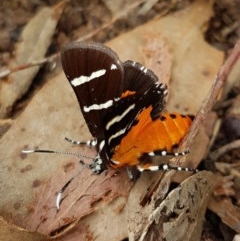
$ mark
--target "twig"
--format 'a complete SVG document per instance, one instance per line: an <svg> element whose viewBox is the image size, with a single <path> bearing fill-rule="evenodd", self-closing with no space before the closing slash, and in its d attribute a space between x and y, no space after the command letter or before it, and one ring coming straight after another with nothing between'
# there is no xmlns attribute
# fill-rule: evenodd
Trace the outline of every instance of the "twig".
<svg viewBox="0 0 240 241"><path fill-rule="evenodd" d="M0 73L0 79L3 78L5 78L11 74L18 71L30 68L35 66L40 65L47 63L51 63L54 62L58 55L58 53L57 53L42 59L41 60L33 61L29 63L24 64L4 70L1 72Z"/></svg>
<svg viewBox="0 0 240 241"><path fill-rule="evenodd" d="M215 161L216 160L222 155L227 152L233 149L235 149L240 148L240 140L235 140L237 141L234 141L223 146L216 150L211 153L210 154L209 156L211 160Z"/></svg>

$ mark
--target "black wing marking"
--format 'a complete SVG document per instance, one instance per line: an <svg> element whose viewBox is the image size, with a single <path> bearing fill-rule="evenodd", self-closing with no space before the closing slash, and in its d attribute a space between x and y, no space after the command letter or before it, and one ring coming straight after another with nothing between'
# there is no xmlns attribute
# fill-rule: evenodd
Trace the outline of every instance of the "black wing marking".
<svg viewBox="0 0 240 241"><path fill-rule="evenodd" d="M144 93L145 91L150 89L154 84L158 82L158 78L151 70L136 62L129 60L123 63L124 69L124 91L128 90L132 91L136 91L139 93Z"/></svg>
<svg viewBox="0 0 240 241"><path fill-rule="evenodd" d="M124 69L124 91L128 90L132 91L136 91L139 95L145 94L144 93L154 87L159 82L158 78L151 70L136 62L128 60L129 61L127 61L123 63ZM160 113L163 109L165 102L163 98L158 99L154 100L155 102L156 103L152 102L153 109L151 113L152 120L153 119L159 118L160 114ZM162 84L161 83L163 90L163 96L167 96L167 86Z"/></svg>
<svg viewBox="0 0 240 241"><path fill-rule="evenodd" d="M96 43L73 42L64 46L61 53L63 70L73 89L77 98L83 115L90 131L93 136L99 139L103 138L103 127L102 125L104 116L107 111L107 108L112 102L107 102L121 96L123 89L123 67L117 55L110 49L102 44Z"/></svg>

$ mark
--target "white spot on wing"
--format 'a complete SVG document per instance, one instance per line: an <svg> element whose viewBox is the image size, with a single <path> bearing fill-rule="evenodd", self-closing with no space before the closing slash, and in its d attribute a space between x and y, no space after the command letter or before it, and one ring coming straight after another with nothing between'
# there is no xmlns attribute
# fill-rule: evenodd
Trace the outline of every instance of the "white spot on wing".
<svg viewBox="0 0 240 241"><path fill-rule="evenodd" d="M135 104L133 104L129 106L122 114L115 117L110 121L107 123L106 128L108 131L110 127L115 123L121 121L133 108L134 110Z"/></svg>
<svg viewBox="0 0 240 241"><path fill-rule="evenodd" d="M113 139L125 133L125 132L127 128L125 128L117 132L108 139L108 143L110 143L112 139Z"/></svg>
<svg viewBox="0 0 240 241"><path fill-rule="evenodd" d="M110 161L117 165L121 162L114 160L112 160Z"/></svg>
<svg viewBox="0 0 240 241"><path fill-rule="evenodd" d="M112 64L110 69L113 70L117 69L117 66L114 64Z"/></svg>
<svg viewBox="0 0 240 241"><path fill-rule="evenodd" d="M71 84L76 87L83 84L88 82L92 80L93 79L103 76L106 72L106 70L104 69L102 69L91 73L91 75L89 76L83 76L83 75L79 77L75 78L71 81Z"/></svg>
<svg viewBox="0 0 240 241"><path fill-rule="evenodd" d="M112 106L113 102L113 100L110 100L106 102L101 104L94 104L88 107L86 106L83 107L84 112L90 112L92 110L98 110L105 109L111 106Z"/></svg>
<svg viewBox="0 0 240 241"><path fill-rule="evenodd" d="M102 140L99 146L99 150L100 152L103 148L105 144L105 143L104 139L103 142Z"/></svg>

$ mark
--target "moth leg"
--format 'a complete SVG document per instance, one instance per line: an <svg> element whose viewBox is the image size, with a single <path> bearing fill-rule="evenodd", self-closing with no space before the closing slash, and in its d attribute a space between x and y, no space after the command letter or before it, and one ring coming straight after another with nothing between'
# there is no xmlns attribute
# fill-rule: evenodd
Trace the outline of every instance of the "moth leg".
<svg viewBox="0 0 240 241"><path fill-rule="evenodd" d="M150 163L145 163L147 164L141 164L137 165L137 169L141 172L146 171L167 171L172 170L188 172L198 172L198 169L190 168L186 167L174 166L167 164L163 164L163 163L159 165L154 165Z"/></svg>
<svg viewBox="0 0 240 241"><path fill-rule="evenodd" d="M97 145L97 141L96 139L85 141L81 141L69 139L70 138L65 137L65 140L75 145L86 145L90 147L95 147Z"/></svg>
<svg viewBox="0 0 240 241"><path fill-rule="evenodd" d="M165 171L172 170L190 172L198 172L198 170L197 169L185 167L175 166L166 163L162 163L158 165L152 163L152 158L156 156L182 156L188 154L189 152L188 150L183 152L168 152L165 150L158 150L147 153L144 153L139 160L140 161L138 165L137 164L137 168L140 172L147 171Z"/></svg>
<svg viewBox="0 0 240 241"><path fill-rule="evenodd" d="M134 167L128 167L126 168L128 176L131 181L133 181L137 180L140 176L140 172L136 166L132 166Z"/></svg>
<svg viewBox="0 0 240 241"><path fill-rule="evenodd" d="M191 152L188 150L186 150L182 152L169 152L165 150L160 149L162 150L157 150L147 153L143 154L146 155L147 155L151 157L158 156L183 156L188 154Z"/></svg>

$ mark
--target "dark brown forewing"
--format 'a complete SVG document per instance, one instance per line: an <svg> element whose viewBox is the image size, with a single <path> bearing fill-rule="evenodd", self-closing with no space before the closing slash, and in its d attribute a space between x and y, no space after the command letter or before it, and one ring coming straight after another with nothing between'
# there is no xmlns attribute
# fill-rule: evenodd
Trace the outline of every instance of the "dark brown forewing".
<svg viewBox="0 0 240 241"><path fill-rule="evenodd" d="M90 131L93 136L97 138L103 138L103 131L102 122L106 112L106 109L94 110L87 112L83 112L83 106L88 107L94 104L102 104L110 100L120 96L123 90L123 67L117 55L109 48L99 43L72 42L64 46L61 53L63 69L76 95L84 117ZM72 80L81 76L91 76L91 74L99 70L104 70L106 70L105 74L97 78L75 87L71 83Z"/></svg>

